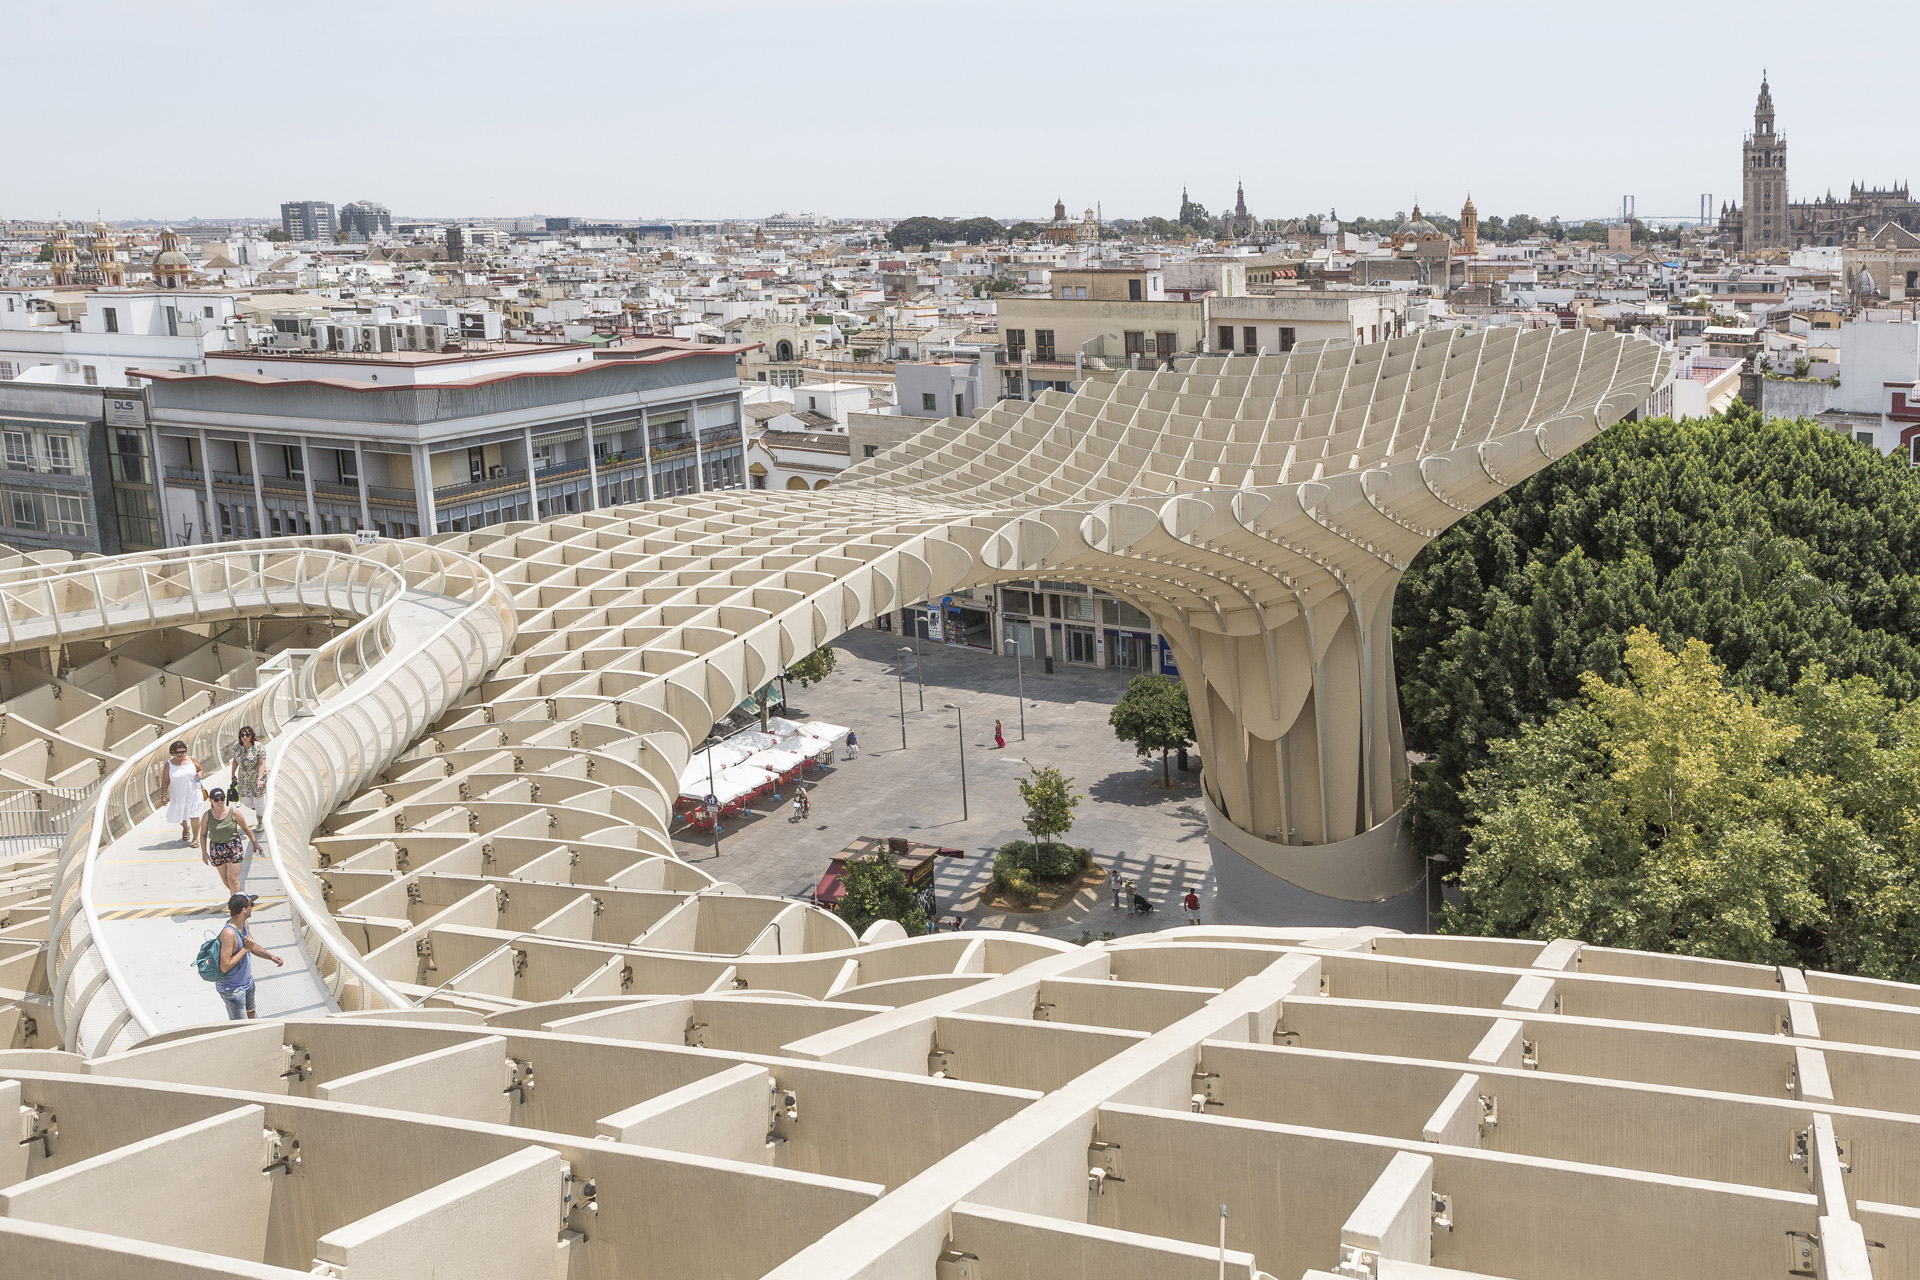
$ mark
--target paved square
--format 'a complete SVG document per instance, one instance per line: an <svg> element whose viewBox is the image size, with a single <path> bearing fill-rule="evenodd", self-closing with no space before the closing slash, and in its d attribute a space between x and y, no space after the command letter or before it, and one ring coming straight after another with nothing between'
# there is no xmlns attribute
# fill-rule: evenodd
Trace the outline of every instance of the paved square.
<svg viewBox="0 0 1920 1280"><path fill-rule="evenodd" d="M1022 743L1014 663L975 650L921 641L925 712L913 655L898 652L905 640L885 631L855 630L836 640L837 670L826 681L804 689L790 682L788 692L796 712L855 730L861 754L807 780L813 809L807 822L791 822L791 792L722 828L718 857L709 834L677 828L674 845L684 859L751 892L807 897L834 854L861 835L898 835L966 850L967 857L938 863L938 901L944 919L960 913L971 927L997 927L1075 938L1083 932L1137 933L1181 922L1179 900L1190 885L1200 892L1203 924L1215 919L1212 861L1196 769L1163 788L1159 760L1143 761L1114 735L1107 716L1130 678L1123 672L1057 665L1049 677L1038 660L1025 662L1026 740ZM1157 909L1145 918L1114 911L1107 891L1083 891L1073 903L1048 913L986 911L980 904L991 875L992 851L1005 841L1026 838L1017 785L1027 762L1060 768L1083 794L1068 841L1091 849L1101 867L1117 864ZM1383 904L1345 903L1301 892L1299 910L1282 924L1381 924L1414 931L1422 927L1419 889ZM959 721L947 702L964 714L969 819L961 820ZM1008 746L992 746L995 717L1002 722ZM907 747L902 750L899 705L904 690Z"/></svg>

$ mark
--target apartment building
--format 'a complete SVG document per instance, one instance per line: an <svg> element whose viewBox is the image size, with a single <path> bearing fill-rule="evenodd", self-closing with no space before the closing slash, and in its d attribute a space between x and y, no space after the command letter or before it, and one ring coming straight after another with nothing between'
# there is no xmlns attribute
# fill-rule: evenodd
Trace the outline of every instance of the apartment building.
<svg viewBox="0 0 1920 1280"><path fill-rule="evenodd" d="M161 542L144 398L141 393L28 381L0 383L0 541L22 549L107 554L158 548Z"/></svg>
<svg viewBox="0 0 1920 1280"><path fill-rule="evenodd" d="M309 200L285 202L281 205L281 227L294 241L331 241L337 229L335 206L331 202Z"/></svg>
<svg viewBox="0 0 1920 1280"><path fill-rule="evenodd" d="M735 362L742 348L651 338L616 344L488 342L479 349L449 352L430 342L415 350L361 351L249 349L211 357L203 376L161 370L145 373L162 484L164 533L168 544L372 529L394 537L470 529L685 494L745 486L743 416Z"/></svg>

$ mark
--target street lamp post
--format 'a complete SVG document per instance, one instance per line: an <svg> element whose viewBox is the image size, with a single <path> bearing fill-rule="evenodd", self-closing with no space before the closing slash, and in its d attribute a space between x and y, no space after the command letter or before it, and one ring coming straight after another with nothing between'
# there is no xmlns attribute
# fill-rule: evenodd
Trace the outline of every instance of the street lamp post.
<svg viewBox="0 0 1920 1280"><path fill-rule="evenodd" d="M964 749L964 714L956 704L946 703L944 708L956 711L958 726L958 737L957 744L959 761L960 783L963 806L963 822L970 820L967 791Z"/></svg>
<svg viewBox="0 0 1920 1280"><path fill-rule="evenodd" d="M1019 704L1019 728L1021 741L1025 740L1024 717L1024 688L1020 641L1016 629L1014 635L1010 637L1010 642L1016 661L1016 673Z"/></svg>
<svg viewBox="0 0 1920 1280"><path fill-rule="evenodd" d="M907 747L907 742L904 700L904 664L896 666L897 686L899 694L899 712L902 746L903 752ZM904 645L901 652L905 652Z"/></svg>
<svg viewBox="0 0 1920 1280"><path fill-rule="evenodd" d="M1431 934L1431 880L1434 864L1447 864L1450 858L1443 854L1427 855L1425 862L1425 873L1423 877L1423 912L1425 924L1424 932Z"/></svg>

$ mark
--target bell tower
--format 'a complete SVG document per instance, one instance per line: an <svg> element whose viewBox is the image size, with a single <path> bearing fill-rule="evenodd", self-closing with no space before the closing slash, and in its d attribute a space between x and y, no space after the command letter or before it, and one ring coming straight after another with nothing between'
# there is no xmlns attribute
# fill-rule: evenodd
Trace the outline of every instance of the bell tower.
<svg viewBox="0 0 1920 1280"><path fill-rule="evenodd" d="M1469 257L1477 256L1477 210L1469 194L1460 212L1460 223L1464 254Z"/></svg>
<svg viewBox="0 0 1920 1280"><path fill-rule="evenodd" d="M1742 248L1748 251L1790 247L1787 200L1786 145L1784 137L1775 132L1775 113L1769 85L1763 74L1755 112L1753 129L1747 136L1743 149L1743 171Z"/></svg>

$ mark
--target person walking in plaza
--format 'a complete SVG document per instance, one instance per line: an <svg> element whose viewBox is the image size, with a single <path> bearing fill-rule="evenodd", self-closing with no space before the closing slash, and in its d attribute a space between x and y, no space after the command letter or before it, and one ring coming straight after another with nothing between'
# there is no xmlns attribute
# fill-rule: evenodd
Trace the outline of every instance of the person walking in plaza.
<svg viewBox="0 0 1920 1280"><path fill-rule="evenodd" d="M167 820L181 823L181 841L191 844L199 838L201 817L207 810L207 802L203 797L200 764L189 755L185 741L175 741L171 746L166 768L168 788Z"/></svg>
<svg viewBox="0 0 1920 1280"><path fill-rule="evenodd" d="M846 754L845 759L850 761L858 757L859 749L856 733L850 729L846 737Z"/></svg>
<svg viewBox="0 0 1920 1280"><path fill-rule="evenodd" d="M263 798L267 775L266 750L251 726L243 726L239 731L232 767L232 785L230 798L250 809L256 818L262 815Z"/></svg>
<svg viewBox="0 0 1920 1280"><path fill-rule="evenodd" d="M250 957L256 955L281 967L285 961L250 938L250 920L254 905L251 897L235 892L228 900L229 920L221 931L219 964L223 976L215 982L215 989L221 996L230 1019L256 1018L255 982L251 970Z"/></svg>
<svg viewBox="0 0 1920 1280"><path fill-rule="evenodd" d="M242 839L252 843L253 852L258 853L258 842L244 813L237 805L230 803L227 792L215 787L209 794L210 809L202 825L201 840L203 862L215 868L230 893L239 893L243 855Z"/></svg>
<svg viewBox="0 0 1920 1280"><path fill-rule="evenodd" d="M1113 909L1117 911L1123 909L1124 905L1123 894L1124 883L1119 869L1117 865L1109 869L1108 876L1112 897Z"/></svg>
<svg viewBox="0 0 1920 1280"><path fill-rule="evenodd" d="M1182 900L1188 924L1197 926L1200 922L1200 901L1195 891L1190 887Z"/></svg>
<svg viewBox="0 0 1920 1280"><path fill-rule="evenodd" d="M996 719L994 726L994 739L996 744L996 748L1004 748L1006 744L1001 720Z"/></svg>

